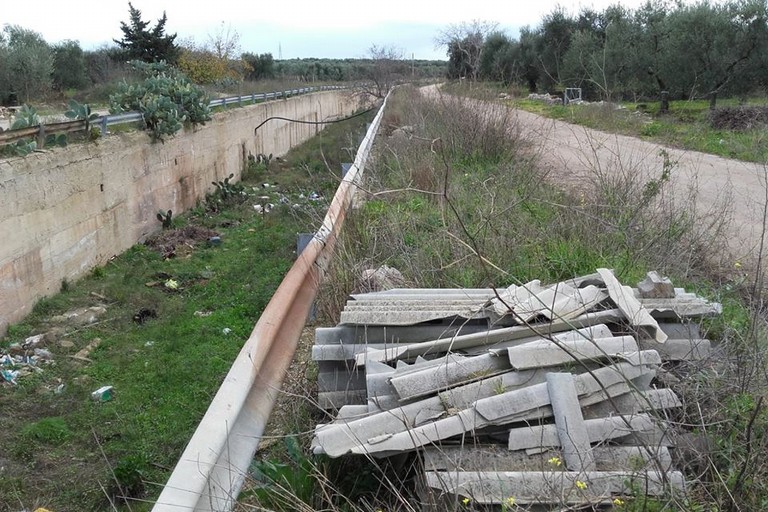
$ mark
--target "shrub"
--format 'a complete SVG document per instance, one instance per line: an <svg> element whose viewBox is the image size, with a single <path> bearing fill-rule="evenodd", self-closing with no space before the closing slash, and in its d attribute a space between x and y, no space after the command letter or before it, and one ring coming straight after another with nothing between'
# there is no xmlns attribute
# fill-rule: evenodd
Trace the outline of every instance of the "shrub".
<svg viewBox="0 0 768 512"><path fill-rule="evenodd" d="M227 78L233 78L234 72L230 68L226 59L219 58L213 52L202 50L191 50L185 49L180 56L178 64L179 69L194 83L199 84L213 84L221 81Z"/></svg>
<svg viewBox="0 0 768 512"><path fill-rule="evenodd" d="M182 128L184 123L203 124L211 118L209 99L204 90L192 84L185 75L168 67L165 63L148 64L134 61L133 67L146 75L145 81L138 84L130 84L124 81L120 84L118 92L110 97L110 113L115 114L124 112L137 111L142 114L145 127L149 132L153 141L163 141L164 137L173 135Z"/></svg>

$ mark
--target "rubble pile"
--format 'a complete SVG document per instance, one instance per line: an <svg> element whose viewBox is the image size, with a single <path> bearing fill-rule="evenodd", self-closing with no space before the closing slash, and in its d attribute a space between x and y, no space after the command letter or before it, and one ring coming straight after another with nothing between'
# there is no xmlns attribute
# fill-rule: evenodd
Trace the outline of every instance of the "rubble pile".
<svg viewBox="0 0 768 512"><path fill-rule="evenodd" d="M425 485L440 497L471 500L478 505L547 504L558 506L608 505L641 489L646 496L686 492L684 474L673 466L674 439L666 414L682 405L676 393L662 384L666 365L709 357L711 344L700 335L695 319L720 313L720 307L674 286L653 271L637 288L622 285L610 270L599 268L598 273L546 286L537 281L504 289L398 289L352 296L337 327L317 329L313 357L319 364L319 403L336 414L332 422L316 426L313 452L334 457L355 454L384 457L411 452L422 461Z"/></svg>

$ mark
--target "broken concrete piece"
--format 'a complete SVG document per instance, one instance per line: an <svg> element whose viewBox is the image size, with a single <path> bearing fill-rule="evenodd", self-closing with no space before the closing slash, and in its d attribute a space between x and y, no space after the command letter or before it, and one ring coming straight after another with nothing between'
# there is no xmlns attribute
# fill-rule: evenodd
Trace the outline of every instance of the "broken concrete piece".
<svg viewBox="0 0 768 512"><path fill-rule="evenodd" d="M75 355L71 356L72 358L85 361L90 361L89 357L92 351L96 349L100 344L102 340L99 338L94 338L88 345L76 353Z"/></svg>
<svg viewBox="0 0 768 512"><path fill-rule="evenodd" d="M512 315L517 323L527 323L541 316L549 320L556 319L561 319L565 320L578 317L607 298L606 293L594 286L578 289L562 283L558 283L547 287L541 287L540 282L536 280L522 286L513 285L490 301L489 307L497 317Z"/></svg>
<svg viewBox="0 0 768 512"><path fill-rule="evenodd" d="M647 272L647 277L642 281L638 283L637 287L641 298L675 298L675 291L671 281L667 277L663 277L655 271Z"/></svg>
<svg viewBox="0 0 768 512"><path fill-rule="evenodd" d="M74 326L81 326L95 323L107 311L105 307L101 306L94 306L90 307L80 308L69 311L61 315L51 317L50 321L54 323L62 323Z"/></svg>
<svg viewBox="0 0 768 512"><path fill-rule="evenodd" d="M668 336L660 329L658 323L634 296L632 289L626 286L622 286L616 278L611 270L607 269L597 269L598 273L604 281L611 299L614 301L626 318L630 325L644 329L659 343L664 343Z"/></svg>
<svg viewBox="0 0 768 512"><path fill-rule="evenodd" d="M358 288L371 292L389 290L395 288L401 287L405 285L405 279L402 274L398 269L390 267L385 264L375 269L367 269L362 271L361 276L361 280Z"/></svg>

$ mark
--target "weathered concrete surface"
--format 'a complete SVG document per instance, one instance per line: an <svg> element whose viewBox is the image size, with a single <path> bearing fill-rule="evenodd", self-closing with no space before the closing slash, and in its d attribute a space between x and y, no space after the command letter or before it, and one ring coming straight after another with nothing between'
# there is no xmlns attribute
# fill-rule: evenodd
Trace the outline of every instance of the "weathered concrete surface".
<svg viewBox="0 0 768 512"><path fill-rule="evenodd" d="M575 377L569 373L560 373L555 372L547 374L547 385L556 427L566 465L569 470L584 471L592 471L596 469L596 465L590 444L590 438L583 418L575 384Z"/></svg>
<svg viewBox="0 0 768 512"><path fill-rule="evenodd" d="M191 207L212 188L211 182L233 173L239 178L247 153L272 153L278 156L317 133L319 126L272 120L254 133L254 128L269 117L278 116L294 119L316 121L351 114L356 104L344 91L330 91L236 109L217 114L207 125L187 130L161 144L151 144L145 132L106 137L91 144L79 144L0 162L0 329L1 336L9 324L24 317L38 299L58 292L64 279L71 281L130 247L161 227L155 216L159 209L181 212Z"/></svg>

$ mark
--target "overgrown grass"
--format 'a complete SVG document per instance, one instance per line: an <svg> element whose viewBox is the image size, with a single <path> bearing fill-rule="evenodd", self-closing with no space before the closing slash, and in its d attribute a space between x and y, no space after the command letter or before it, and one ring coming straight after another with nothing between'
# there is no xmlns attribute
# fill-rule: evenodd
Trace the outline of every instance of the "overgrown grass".
<svg viewBox="0 0 768 512"><path fill-rule="evenodd" d="M82 327L68 326L54 330L47 345L55 361L36 374L20 378L18 386L3 385L0 394L0 472L0 511L43 508L54 510L148 510L161 488L255 322L295 258L296 232L314 231L328 204L328 196L311 202L306 191L332 189L337 180L332 171L320 172L323 156L334 171L351 158L345 148L356 147L370 115L334 125L281 160L245 171L244 191L225 200L213 197L173 222L176 228L196 226L214 230L222 239L220 246L202 239L192 247L180 243L170 260L149 246L137 245L77 283L67 283L65 292L39 302L25 322L13 326L1 346L23 341L28 335L52 331L51 317L79 307L103 304L108 310L98 323ZM102 403L91 400L91 392L104 385L114 386L114 399ZM101 341L85 361L70 357L98 337ZM252 205L269 202L277 205L269 214L257 214ZM144 310L154 312L139 323L133 318ZM262 189L262 182L280 185ZM175 230L166 230L160 236L172 236ZM178 287L165 285L171 279Z"/></svg>
<svg viewBox="0 0 768 512"><path fill-rule="evenodd" d="M395 136L381 142L381 154L365 188L370 191L367 203L351 217L347 238L354 241L342 248L353 252L341 267L388 264L402 270L407 280L419 286L478 286L501 285L536 279L552 282L607 266L615 269L620 279L633 281L652 268L683 278L704 258L705 247L694 239L704 234L695 230L689 204L674 204L664 191L674 162L660 158L657 176L643 183L631 169L604 169L595 176L589 196L565 193L545 183L545 177L535 168L529 149L516 134L512 113L502 106L479 107L474 103L445 96L435 101L423 99L413 90L409 98L393 103L384 121L385 125L409 125L415 130L413 138ZM488 260L484 264L476 253Z"/></svg>
<svg viewBox="0 0 768 512"><path fill-rule="evenodd" d="M751 162L764 162L768 160L768 144L764 128L754 128L742 131L718 129L713 128L709 120L709 103L703 100L689 101L671 101L669 113L659 113L659 102L627 103L614 104L610 103L555 105L547 105L539 100L517 99L508 102L516 107L541 115L604 131L639 137L674 147L698 151ZM735 106L740 103L735 98L718 101L719 107ZM750 104L765 104L765 100L753 99Z"/></svg>

